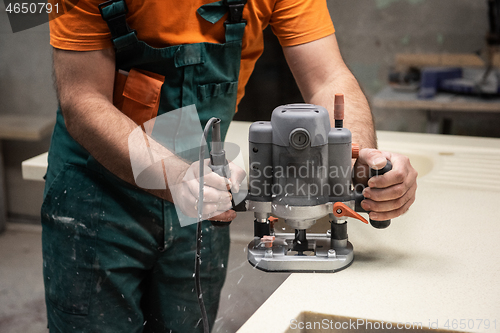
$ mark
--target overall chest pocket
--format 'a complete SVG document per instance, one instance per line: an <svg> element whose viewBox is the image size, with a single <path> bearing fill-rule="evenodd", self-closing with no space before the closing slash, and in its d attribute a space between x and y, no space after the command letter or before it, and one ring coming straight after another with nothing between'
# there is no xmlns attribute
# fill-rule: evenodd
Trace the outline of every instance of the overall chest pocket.
<svg viewBox="0 0 500 333"><path fill-rule="evenodd" d="M220 97L237 93L238 81L233 81L231 82L215 83L211 83L203 85L198 85L198 98L202 101L208 99Z"/></svg>

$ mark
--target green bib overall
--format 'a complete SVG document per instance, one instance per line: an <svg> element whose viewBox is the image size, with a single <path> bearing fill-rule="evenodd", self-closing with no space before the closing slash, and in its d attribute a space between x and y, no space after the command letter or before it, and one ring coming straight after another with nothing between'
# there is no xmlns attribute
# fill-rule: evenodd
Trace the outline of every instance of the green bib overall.
<svg viewBox="0 0 500 333"><path fill-rule="evenodd" d="M196 223L181 228L173 205L119 179L104 168L80 145L67 132L61 110L58 109L56 125L52 137L42 210L44 275L47 309L50 332L120 332L202 332L201 316L194 287L194 272ZM134 85L125 85L123 106L128 103L131 110L158 110L156 114L131 115L139 123L172 110L195 104L202 126L213 116L222 119L222 130L224 137L235 111L242 41L246 22L241 18L244 2L231 0L220 1L200 7L197 14L214 24L229 12L225 27L225 44L205 43L178 45L156 49L137 39L135 31L130 29L125 21L127 9L124 0L110 1L99 8L110 29L116 52L116 68L129 73L127 80L157 81L157 95L134 91ZM204 298L212 328L217 312L220 292L225 279L229 246L229 228L215 228L207 220L203 224L201 279ZM183 145L181 132L175 144ZM147 100L139 100L145 96L149 96Z"/></svg>

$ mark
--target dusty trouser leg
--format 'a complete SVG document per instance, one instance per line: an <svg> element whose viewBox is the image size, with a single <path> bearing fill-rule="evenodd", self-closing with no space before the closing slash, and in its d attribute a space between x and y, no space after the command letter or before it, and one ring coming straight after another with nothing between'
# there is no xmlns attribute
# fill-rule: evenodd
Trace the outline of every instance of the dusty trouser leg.
<svg viewBox="0 0 500 333"><path fill-rule="evenodd" d="M172 238L165 251L161 253L158 262L154 267L148 282L143 303L144 318L147 322L145 326L145 332L203 332L203 326L201 320L201 314L195 289L194 270L196 247L196 223L182 228L177 222L172 229ZM201 287L211 329L217 316L220 293L225 280L229 250L229 227L214 227L208 221L203 222L201 261Z"/></svg>
<svg viewBox="0 0 500 333"><path fill-rule="evenodd" d="M47 310L50 332L104 332L108 333L143 332L144 317L140 305L145 287L143 279L155 264L162 233L162 201L146 194L142 191L131 189L117 189L111 185L100 175L80 167L67 165L52 183L42 209L44 272Z"/></svg>

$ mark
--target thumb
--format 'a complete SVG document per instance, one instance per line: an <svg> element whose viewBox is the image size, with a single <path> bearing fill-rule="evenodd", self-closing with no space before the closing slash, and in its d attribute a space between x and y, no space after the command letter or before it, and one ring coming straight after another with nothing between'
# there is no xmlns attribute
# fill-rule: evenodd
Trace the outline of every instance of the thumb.
<svg viewBox="0 0 500 333"><path fill-rule="evenodd" d="M241 168L237 165L232 162L229 163L229 164L231 172L231 176L230 178L232 185L232 189L234 193L238 193L240 189L240 185L244 178L245 178L246 174L245 170Z"/></svg>
<svg viewBox="0 0 500 333"><path fill-rule="evenodd" d="M359 158L358 159L363 163L367 165L371 168L377 170L382 169L387 163L387 159L384 154L380 151L376 149L362 149L360 152Z"/></svg>

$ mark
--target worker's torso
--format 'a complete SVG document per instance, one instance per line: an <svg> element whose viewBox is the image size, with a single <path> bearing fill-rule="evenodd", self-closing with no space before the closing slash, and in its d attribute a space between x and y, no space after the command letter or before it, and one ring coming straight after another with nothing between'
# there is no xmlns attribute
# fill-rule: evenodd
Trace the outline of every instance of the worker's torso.
<svg viewBox="0 0 500 333"><path fill-rule="evenodd" d="M248 21L242 43L242 54L238 93L238 103L244 95L244 89L257 60L263 51L264 45L263 29L271 25L282 46L290 46L310 42L333 33L334 31L325 0L250 0L245 6L242 17ZM213 43L223 43L225 39L224 23L228 15L214 23L205 20L197 12L198 8L209 3L214 3L213 0L187 0L183 1L167 0L158 1L126 0L128 7L127 20L130 26L138 32L138 38L156 48L161 48L174 45L206 42ZM84 51L98 50L112 46L109 35L109 29L99 13L98 5L105 0L79 0L77 5L69 11L50 21L51 43L54 47L67 50Z"/></svg>
<svg viewBox="0 0 500 333"><path fill-rule="evenodd" d="M176 45L160 48L155 48L137 38L140 34L125 26L129 21L123 19L113 20L125 11L121 6L124 2L118 2L107 8L103 8L103 16L110 25L110 31L119 31L113 34L113 42L115 47L117 72L115 85L114 104L151 136L165 146L183 157L195 156L193 148L199 147L201 129L212 116L222 119L221 128L223 137L235 112L242 41L246 23L241 20L223 25L224 43L200 43ZM57 122L49 155L49 165L46 192L57 175L67 164L82 166L110 178L119 186L129 187L106 170L79 144L71 138L65 126L62 114L59 109ZM209 8L202 15L206 18L219 21L227 10L225 5L224 10ZM186 112L176 113L171 111L183 108ZM185 151L190 149L193 153L186 155Z"/></svg>

